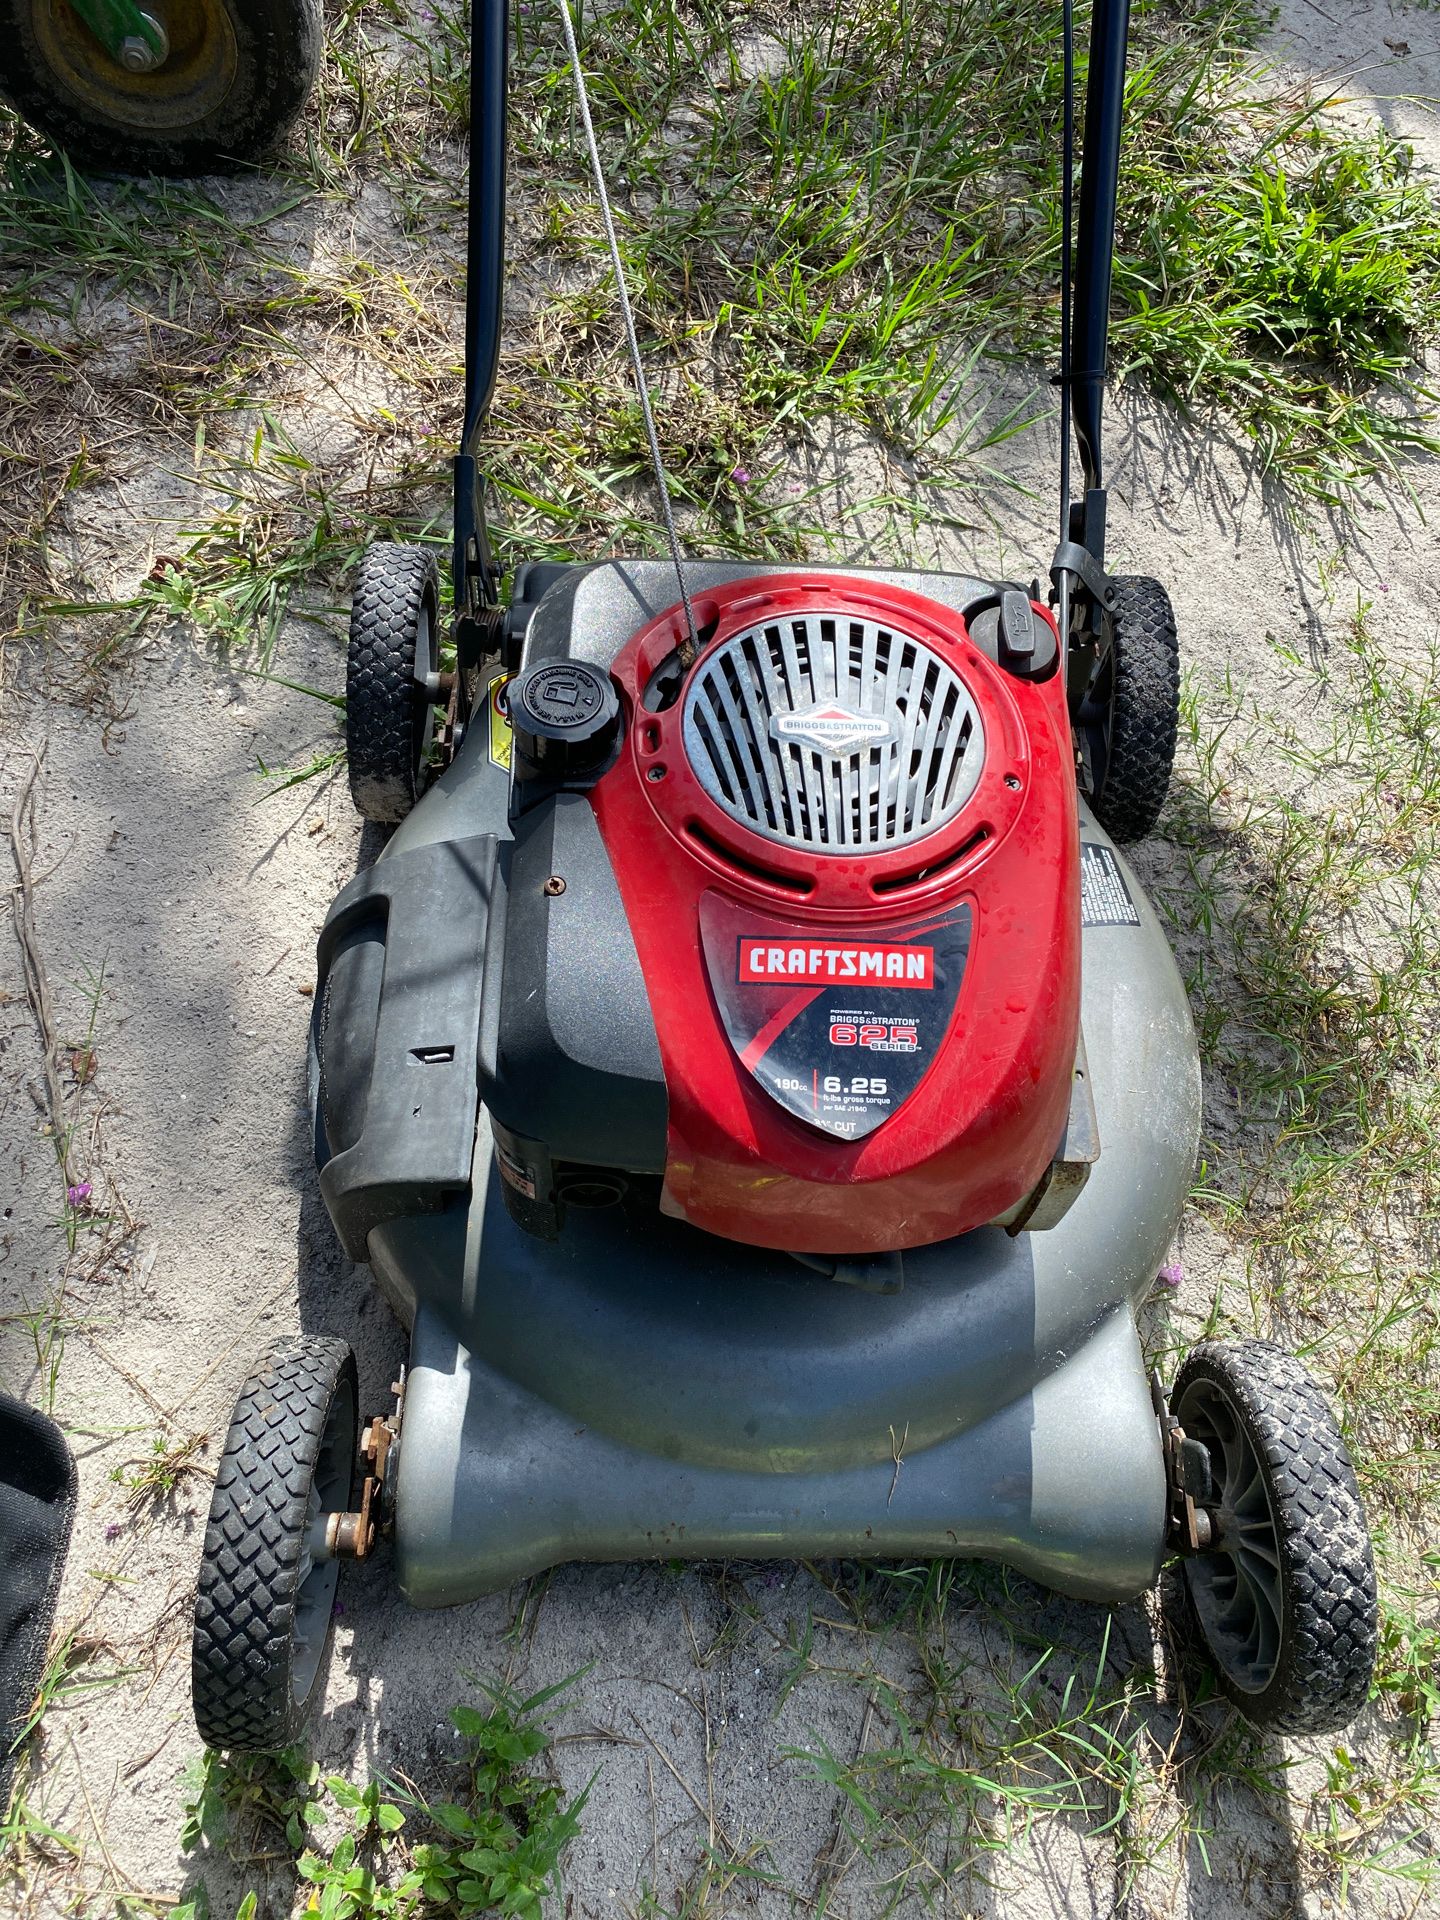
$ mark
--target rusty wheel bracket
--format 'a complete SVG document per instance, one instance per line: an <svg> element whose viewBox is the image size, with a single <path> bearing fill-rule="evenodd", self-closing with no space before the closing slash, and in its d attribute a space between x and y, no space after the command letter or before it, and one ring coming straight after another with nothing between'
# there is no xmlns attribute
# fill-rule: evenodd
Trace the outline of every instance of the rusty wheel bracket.
<svg viewBox="0 0 1440 1920"><path fill-rule="evenodd" d="M365 1468L358 1510L330 1514L326 1529L326 1548L330 1557L363 1560L372 1552L378 1535L388 1524L386 1508L388 1498L387 1475L399 1437L405 1390L405 1373L402 1367L400 1379L391 1384L397 1402L391 1414L376 1416L366 1423L361 1435L360 1456Z"/></svg>
<svg viewBox="0 0 1440 1920"><path fill-rule="evenodd" d="M1190 1440L1169 1408L1158 1372L1152 1371L1150 1378L1152 1405L1160 1425L1167 1492L1166 1545L1169 1551L1192 1555L1210 1551L1216 1543L1217 1529L1212 1509L1204 1501L1209 1488L1208 1458L1199 1444Z"/></svg>
<svg viewBox="0 0 1440 1920"><path fill-rule="evenodd" d="M393 1478L403 1417L406 1383L406 1369L402 1366L399 1377L390 1385L395 1404L390 1414L376 1416L366 1424L361 1437L361 1457L367 1468L367 1481L373 1481L373 1496L378 1526L388 1529L393 1501Z"/></svg>
<svg viewBox="0 0 1440 1920"><path fill-rule="evenodd" d="M326 1530L326 1548L330 1558L364 1560L373 1548L376 1530L373 1514L375 1481L367 1475L362 1485L359 1511L333 1512L329 1515Z"/></svg>

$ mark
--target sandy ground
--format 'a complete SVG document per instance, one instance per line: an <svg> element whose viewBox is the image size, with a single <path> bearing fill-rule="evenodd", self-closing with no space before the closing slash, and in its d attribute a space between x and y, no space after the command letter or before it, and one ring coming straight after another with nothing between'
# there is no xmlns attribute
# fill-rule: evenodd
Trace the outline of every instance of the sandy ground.
<svg viewBox="0 0 1440 1920"><path fill-rule="evenodd" d="M42 1391L21 1313L69 1278L54 1407L75 1435L82 1494L60 1616L104 1644L88 1671L133 1667L130 1678L69 1697L48 1716L35 1804L85 1848L79 1869L36 1886L37 1911L88 1889L126 1889L172 1900L204 1874L218 1915L247 1883L224 1859L180 1851L181 1780L198 1753L188 1702L188 1612L213 1460L237 1386L269 1336L297 1327L344 1335L358 1351L364 1405L382 1407L403 1343L367 1272L342 1260L314 1187L304 1106L304 1048L315 935L333 894L372 854L342 781L315 782L259 805L256 764L297 765L330 739L328 710L193 646L179 629L155 631L94 700L79 698L66 653L14 661L0 748L0 803L5 807L38 752L37 923L63 1044L84 1042L93 982L101 973L83 1142L96 1207L118 1217L67 1254L54 1158L38 1132L39 1047L13 940L0 937L0 1294L5 1384ZM600 1773L565 1875L567 1914L633 1912L647 1886L670 1906L707 1846L740 1852L761 1841L778 1886L738 1880L708 1910L789 1913L834 1883L830 1911L880 1912L898 1861L853 1858L837 1796L786 1750L826 1745L844 1758L892 1739L875 1680L915 1681L918 1643L909 1628L857 1633L854 1569L570 1567L528 1588L434 1617L405 1610L382 1562L348 1574L316 1753L327 1770L403 1772L434 1784L452 1750L443 1711L467 1693L465 1670L537 1687L588 1666L558 1727L557 1767L572 1788ZM1312 657L1328 649L1359 593L1374 603L1377 641L1404 661L1440 634L1434 534L1440 475L1416 470L1417 505L1397 498L1346 529L1292 526L1226 452L1121 395L1111 435L1114 563L1168 581L1189 658L1205 678L1235 667L1271 702L1286 697L1267 631ZM1286 1802L1234 1781L1189 1810L1211 1833L1209 1848L1172 1846L1126 1890L1121 1849L1080 1820L1050 1819L952 1895L922 1873L906 1898L1015 1920L1055 1913L1205 1916L1322 1912ZM1440 158L1433 97L1440 93L1440 21L1426 10L1288 0L1274 50L1295 66L1356 76L1346 111L1372 112ZM1064 1644L1079 1670L1094 1672L1105 1618L1019 1583L1010 1602L957 1586L944 1623L949 1658L970 1665L976 1698L999 1698L988 1673L1016 1657L1006 1620ZM1011 444L1011 463L1042 502L1012 514L1012 554L946 545L938 557L1044 564L1051 451L1042 433ZM207 1437L196 1472L161 1500L132 1506L112 1476L142 1459L154 1438ZM134 583L163 542L163 530L119 506L106 558L70 529L94 585ZM281 670L321 687L338 687L344 666L337 635L291 620L280 638ZM1199 1228L1182 1241L1188 1284L1173 1309L1182 1326L1203 1316L1213 1276L1237 1256ZM1134 1658L1168 1658L1158 1610L1137 1604L1116 1614L1112 1631ZM1352 1902L1363 1915L1411 1911L1413 1895L1367 1882ZM1176 1810L1159 1795L1136 1811L1128 1838L1158 1841ZM1163 842L1140 850L1140 872L1160 891L1183 880ZM283 1861L260 1869L273 1911L286 1911L289 1883ZM1318 1758L1296 1748L1295 1805L1318 1784ZM1176 1729L1167 1707L1144 1709L1162 1744ZM813 1614L808 1657L792 1650Z"/></svg>

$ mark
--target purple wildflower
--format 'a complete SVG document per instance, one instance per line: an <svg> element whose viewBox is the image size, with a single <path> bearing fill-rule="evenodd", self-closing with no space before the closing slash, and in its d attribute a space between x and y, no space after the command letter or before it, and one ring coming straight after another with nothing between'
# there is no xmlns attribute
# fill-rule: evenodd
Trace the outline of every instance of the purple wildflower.
<svg viewBox="0 0 1440 1920"><path fill-rule="evenodd" d="M1157 1285L1173 1290L1178 1289L1184 1283L1184 1268L1176 1261L1162 1267L1157 1276Z"/></svg>
<svg viewBox="0 0 1440 1920"><path fill-rule="evenodd" d="M112 1542L120 1536L123 1530L122 1524L116 1520L107 1524L104 1537L107 1542Z"/></svg>
<svg viewBox="0 0 1440 1920"><path fill-rule="evenodd" d="M67 1186L67 1202L73 1208L78 1208L89 1202L92 1192L92 1187L90 1181L82 1181L78 1183Z"/></svg>
<svg viewBox="0 0 1440 1920"><path fill-rule="evenodd" d="M750 483L751 475L747 469L737 466L732 471L730 478L741 488L747 487Z"/></svg>

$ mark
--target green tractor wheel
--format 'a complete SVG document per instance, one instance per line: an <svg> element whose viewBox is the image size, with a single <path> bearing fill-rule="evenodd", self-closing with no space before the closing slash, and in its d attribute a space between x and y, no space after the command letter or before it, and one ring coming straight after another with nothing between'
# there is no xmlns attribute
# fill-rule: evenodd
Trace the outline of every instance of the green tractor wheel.
<svg viewBox="0 0 1440 1920"><path fill-rule="evenodd" d="M197 173L254 161L288 129L304 107L317 72L322 40L322 0L0 0L0 45L6 49L0 80L2 94L39 132L81 164L126 172Z"/></svg>

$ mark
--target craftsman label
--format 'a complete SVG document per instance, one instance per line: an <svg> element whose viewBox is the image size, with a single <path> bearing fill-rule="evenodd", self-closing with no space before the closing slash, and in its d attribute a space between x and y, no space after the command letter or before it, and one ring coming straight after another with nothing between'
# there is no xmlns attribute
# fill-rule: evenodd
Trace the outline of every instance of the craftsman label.
<svg viewBox="0 0 1440 1920"><path fill-rule="evenodd" d="M885 1122L913 1094L939 1053L951 1023L971 939L971 910L965 902L942 913L885 927L876 938L829 933L762 915L711 892L701 902L702 946L718 1011L740 1063L773 1100L794 1117L839 1140L860 1141Z"/></svg>
<svg viewBox="0 0 1440 1920"><path fill-rule="evenodd" d="M487 691L487 709L489 758L494 765L506 772L510 771L512 750L512 729L504 692L511 676L501 674L490 682Z"/></svg>
<svg viewBox="0 0 1440 1920"><path fill-rule="evenodd" d="M1108 846L1082 842L1080 849L1081 863L1081 904L1082 926L1089 927L1140 925L1139 916L1114 853Z"/></svg>
<svg viewBox="0 0 1440 1920"><path fill-rule="evenodd" d="M747 983L783 981L801 985L827 985L839 982L884 983L887 988L934 988L934 955L932 947L919 945L808 945L778 944L767 936L741 936L738 980Z"/></svg>

